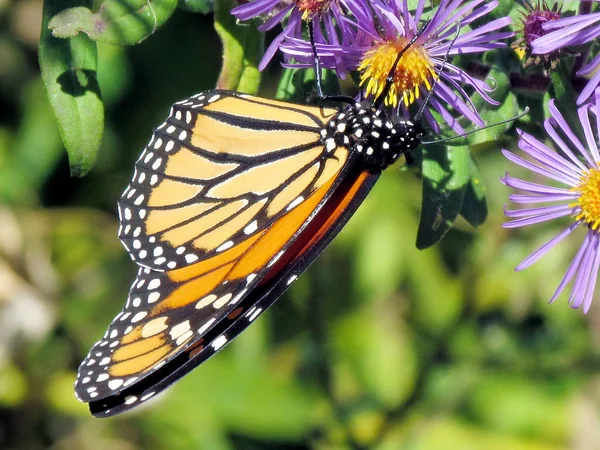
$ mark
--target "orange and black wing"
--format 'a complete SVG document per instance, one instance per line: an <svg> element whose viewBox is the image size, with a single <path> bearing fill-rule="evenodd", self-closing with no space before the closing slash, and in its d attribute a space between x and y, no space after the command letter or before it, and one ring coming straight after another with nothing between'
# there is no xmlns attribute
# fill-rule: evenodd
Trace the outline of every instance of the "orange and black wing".
<svg viewBox="0 0 600 450"><path fill-rule="evenodd" d="M305 204L270 226L258 240L256 254L245 258L253 259L260 255L263 261L269 261L257 278L244 272L215 290L207 298L203 282L199 294L187 288L186 307L180 306L185 298L177 297L179 310L159 308L144 325L129 326L129 331L120 340L116 334L111 342L110 332L96 347L105 348L114 345L114 353L103 351L101 355L112 359L104 367L96 363L83 366L78 383L80 396L90 403L90 409L95 416L104 417L121 413L154 396L210 357L234 338L268 308L310 264L334 237L355 211L378 178L378 174L370 174L347 166L331 184L307 200ZM294 230L297 234L288 240L280 257L276 256L283 237ZM195 278L176 285L175 291L195 282ZM139 280L148 280L148 269L141 269ZM130 297L142 295L134 284ZM223 304L222 298L229 298L229 308ZM145 291L145 300L153 293ZM185 269L191 275L193 266ZM236 302L234 295L243 297ZM107 384L98 385L98 379Z"/></svg>
<svg viewBox="0 0 600 450"><path fill-rule="evenodd" d="M294 208L336 174L338 167L334 164L327 164L320 133L336 110L302 106L225 91L209 91L174 104L166 121L158 127L136 164L133 178L121 197L118 207L121 224L119 237L131 256L139 265L158 271L173 270L212 258L258 234L288 211ZM328 157L345 159L346 155L335 154Z"/></svg>
<svg viewBox="0 0 600 450"><path fill-rule="evenodd" d="M177 144L170 140L158 145L151 142L152 158L147 148L137 165L134 180L125 193L119 206L122 219L121 236L127 248L153 254L151 264L144 264L131 288L125 308L115 319L102 339L92 349L80 367L75 391L81 400L98 405L105 399L119 399L122 411L149 397L152 393L122 396L127 390L150 385L163 388L183 374L178 368L168 377L169 365L178 365L184 355L193 356L207 347L217 350L229 339L222 333L215 337L215 330L226 330L238 323L244 312L254 318L260 302L271 303L283 292L282 282L288 266L304 269L317 254L312 248L332 233L325 231L322 238L314 231L310 240L306 232L320 212L329 210L329 199L338 197L348 183L360 179L354 173L353 160L345 146L326 149L321 140L321 133L331 112L219 91L215 91L194 97L180 105L212 113L204 115L217 118L208 129L200 130L197 117L193 127L196 144L183 146L184 136L180 133ZM236 160L236 169L221 175L219 163ZM175 108L169 120L194 122L184 114ZM283 117L283 113L298 114L296 122L281 122L274 110ZM239 115L234 107L251 107L252 117ZM170 161L181 151L187 152L186 163ZM296 144L275 143L271 132ZM228 107L217 111L207 108L229 100ZM197 144L201 140L212 142L212 153L207 157L209 144ZM299 124L299 116L315 125ZM218 175L205 168L214 163ZM261 142L256 133L264 133L267 137ZM175 171L189 169L186 177ZM167 120L166 132L174 135ZM201 211L190 212L194 207L205 208ZM162 139L158 131L152 139ZM365 191L366 180L358 191ZM276 131L281 128L286 132L282 135ZM217 121L221 130L216 134ZM151 381L160 377L161 383Z"/></svg>

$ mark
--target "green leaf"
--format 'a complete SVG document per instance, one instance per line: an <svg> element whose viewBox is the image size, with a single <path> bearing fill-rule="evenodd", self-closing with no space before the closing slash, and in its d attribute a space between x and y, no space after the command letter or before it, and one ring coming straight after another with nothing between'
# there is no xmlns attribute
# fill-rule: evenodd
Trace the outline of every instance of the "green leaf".
<svg viewBox="0 0 600 450"><path fill-rule="evenodd" d="M90 170L94 163L102 138L104 123L104 111L97 76L97 44L84 35L66 39L60 39L52 36L48 27L48 21L63 9L81 1L73 0L47 0L44 4L43 21L39 49L39 60L43 79L51 106L55 115L63 142L68 152L72 176L83 176Z"/></svg>
<svg viewBox="0 0 600 450"><path fill-rule="evenodd" d="M93 13L91 9L91 1L87 7L81 6L70 8L64 8L53 16L48 25L52 30L53 36L64 38L74 37L80 32L86 33L91 39L118 45L135 45L154 33L157 29L167 21L177 7L177 0L105 0L101 5L97 13Z"/></svg>
<svg viewBox="0 0 600 450"><path fill-rule="evenodd" d="M223 43L223 65L217 83L217 88L237 91L251 94L255 94L259 89L261 74L257 66L264 52L264 35L259 32L255 22L250 22L239 24L234 16L229 13L236 4L233 0L215 0L215 28Z"/></svg>
<svg viewBox="0 0 600 450"><path fill-rule="evenodd" d="M493 125L506 120L509 120L517 115L518 111L518 106L515 95L510 92L510 82L508 73L495 66L489 73L487 79L494 79L495 90L489 94L495 100L499 102L501 106L494 106L490 105L478 94L474 100L474 103L486 125ZM512 127L514 122L512 121L499 125L479 131L467 137L469 145L480 144L496 141L505 135L506 131Z"/></svg>
<svg viewBox="0 0 600 450"><path fill-rule="evenodd" d="M316 78L313 70L286 68L276 91L275 99L303 103L311 102L311 96L314 101L316 90ZM335 95L340 94L341 90L338 77L333 70L323 70L322 83L323 92L329 95Z"/></svg>
<svg viewBox="0 0 600 450"><path fill-rule="evenodd" d="M551 97L555 98L556 105L573 131L582 139L584 135L578 116L577 111L576 100L579 94L574 90L571 77L573 62L571 57L566 57L561 60L555 69L551 72L550 77L552 84L552 88Z"/></svg>
<svg viewBox="0 0 600 450"><path fill-rule="evenodd" d="M178 5L180 8L191 12L198 13L208 14L214 11L214 0L179 0Z"/></svg>
<svg viewBox="0 0 600 450"><path fill-rule="evenodd" d="M470 166L471 177L464 196L462 209L460 213L470 225L471 224L474 228L484 223L488 214L488 210L485 195L485 186L478 168L471 155Z"/></svg>
<svg viewBox="0 0 600 450"><path fill-rule="evenodd" d="M464 195L470 178L470 155L468 147L443 147L435 145L431 145L423 149L422 173L423 177L423 199L416 245L418 249L425 249L438 242L451 227L462 208Z"/></svg>

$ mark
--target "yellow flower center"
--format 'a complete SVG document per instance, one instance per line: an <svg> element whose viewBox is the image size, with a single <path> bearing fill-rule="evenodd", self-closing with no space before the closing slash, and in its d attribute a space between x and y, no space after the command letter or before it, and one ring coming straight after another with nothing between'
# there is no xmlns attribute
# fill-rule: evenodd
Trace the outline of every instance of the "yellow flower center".
<svg viewBox="0 0 600 450"><path fill-rule="evenodd" d="M568 206L579 206L582 210L576 217L577 220L583 220L595 231L600 224L600 168L596 168L590 170L582 176L581 184L571 190L577 192L581 195L576 202Z"/></svg>
<svg viewBox="0 0 600 450"><path fill-rule="evenodd" d="M396 106L400 100L407 107L420 97L421 85L431 90L431 85L436 76L433 64L424 48L413 44L402 56L396 68L392 85L384 101L385 105L391 105ZM377 98L382 94L386 83L386 79L398 54L407 45L408 39L400 38L396 41L383 43L366 52L359 68L361 72L361 86L366 85L366 93Z"/></svg>

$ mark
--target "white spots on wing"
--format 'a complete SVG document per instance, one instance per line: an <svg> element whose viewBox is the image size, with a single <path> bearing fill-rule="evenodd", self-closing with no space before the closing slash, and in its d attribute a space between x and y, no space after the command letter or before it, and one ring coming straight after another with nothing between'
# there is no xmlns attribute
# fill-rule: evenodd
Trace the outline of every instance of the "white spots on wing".
<svg viewBox="0 0 600 450"><path fill-rule="evenodd" d="M153 391L142 396L140 399L141 402L148 400L150 398L155 395L155 392Z"/></svg>
<svg viewBox="0 0 600 450"><path fill-rule="evenodd" d="M199 259L198 256L197 256L193 254L188 254L184 256L187 263L192 263L198 260Z"/></svg>
<svg viewBox="0 0 600 450"><path fill-rule="evenodd" d="M374 151L372 147L368 147L366 151L367 156L368 155L372 155Z"/></svg>
<svg viewBox="0 0 600 450"><path fill-rule="evenodd" d="M221 245L216 249L216 253L221 252L230 248L234 245L233 241L227 241Z"/></svg>
<svg viewBox="0 0 600 450"><path fill-rule="evenodd" d="M181 336L189 331L190 331L190 324L189 319L185 321L171 327L169 334L173 340L174 340Z"/></svg>
<svg viewBox="0 0 600 450"><path fill-rule="evenodd" d="M189 124L192 120L192 115L190 111L186 111L186 117L185 122Z"/></svg>
<svg viewBox="0 0 600 450"><path fill-rule="evenodd" d="M178 264L174 261L170 261L167 265L168 268L170 269L174 269L177 265Z"/></svg>
<svg viewBox="0 0 600 450"><path fill-rule="evenodd" d="M168 152L172 151L172 150L174 147L174 141L170 140L171 141L168 141L165 147L165 151Z"/></svg>
<svg viewBox="0 0 600 450"><path fill-rule="evenodd" d="M158 138L154 144L153 147L155 150L160 148L161 147L163 142L161 138ZM144 161L147 162L149 161Z"/></svg>
<svg viewBox="0 0 600 450"><path fill-rule="evenodd" d="M294 208L304 201L304 197L300 196L298 197L290 203L286 209L288 211Z"/></svg>
<svg viewBox="0 0 600 450"><path fill-rule="evenodd" d="M158 176L157 174L153 174L150 179L150 183L153 187L158 181Z"/></svg>
<svg viewBox="0 0 600 450"><path fill-rule="evenodd" d="M105 373L103 374L101 374L97 377L96 382L101 382L105 381L109 379L109 375Z"/></svg>
<svg viewBox="0 0 600 450"><path fill-rule="evenodd" d="M218 94L216 94L212 96L208 99L208 103L212 103L214 102L220 98L220 95Z"/></svg>
<svg viewBox="0 0 600 450"><path fill-rule="evenodd" d="M153 303L157 301L160 297L160 293L157 292L153 292L149 294L147 300L148 303Z"/></svg>
<svg viewBox="0 0 600 450"><path fill-rule="evenodd" d="M245 294L247 291L247 289L244 289L236 295L231 301L230 304L233 305L237 303Z"/></svg>
<svg viewBox="0 0 600 450"><path fill-rule="evenodd" d="M130 396L125 397L125 402L123 402L127 405L133 404L134 403L138 400L137 396L130 395Z"/></svg>
<svg viewBox="0 0 600 450"><path fill-rule="evenodd" d="M177 338L175 342L178 346L184 343L188 340L193 336L193 332L190 330L189 330Z"/></svg>
<svg viewBox="0 0 600 450"><path fill-rule="evenodd" d="M258 225L256 220L255 220L252 222L243 229L245 230L243 230L246 235L249 235L253 233L258 229Z"/></svg>
<svg viewBox="0 0 600 450"><path fill-rule="evenodd" d="M143 326L141 331L141 335L143 338L147 338L157 334L163 331L169 327L166 324L168 318L164 316L163 317L159 317L150 321Z"/></svg>
<svg viewBox="0 0 600 450"><path fill-rule="evenodd" d="M153 152L149 152L145 157L143 161L144 161L145 164L149 163L149 161L153 158L154 154Z"/></svg>
<svg viewBox="0 0 600 450"><path fill-rule="evenodd" d="M162 255L163 253L163 248L159 246L160 247L156 247L153 251L153 256L157 257Z"/></svg>
<svg viewBox="0 0 600 450"><path fill-rule="evenodd" d="M187 137L187 133L184 129L179 135L180 136L178 136L180 140L185 140Z"/></svg>
<svg viewBox="0 0 600 450"><path fill-rule="evenodd" d="M110 333L110 336L108 336L112 339L116 338L118 335L118 331L117 329L113 329Z"/></svg>
<svg viewBox="0 0 600 450"><path fill-rule="evenodd" d="M256 274L252 273L253 274L249 274L246 279L247 285L251 283L256 277Z"/></svg>
<svg viewBox="0 0 600 450"><path fill-rule="evenodd" d="M334 139L332 138L330 138L326 140L325 145L327 152L331 152L336 149L337 145Z"/></svg>
<svg viewBox="0 0 600 450"><path fill-rule="evenodd" d="M133 329L133 327L131 326L129 326L125 329L124 334L125 335L126 335L130 333Z"/></svg>
<svg viewBox="0 0 600 450"><path fill-rule="evenodd" d="M99 363L100 366L105 366L109 364L111 360L111 358L109 357L104 357Z"/></svg>
<svg viewBox="0 0 600 450"><path fill-rule="evenodd" d="M146 210L144 209L140 209L138 213L140 219L144 219L146 215Z"/></svg>
<svg viewBox="0 0 600 450"><path fill-rule="evenodd" d="M186 247L181 246L176 249L176 254L180 255L184 253L186 249L184 248Z"/></svg>
<svg viewBox="0 0 600 450"><path fill-rule="evenodd" d="M223 306L232 298L232 294L230 293L228 293L217 300L213 302L213 306L215 309L219 309Z"/></svg>
<svg viewBox="0 0 600 450"><path fill-rule="evenodd" d="M170 126L166 129L166 132L170 134L174 132L176 129L176 127L172 125Z"/></svg>
<svg viewBox="0 0 600 450"><path fill-rule="evenodd" d="M216 318L213 318L209 320L203 325L198 329L198 334L202 335L203 333L209 329L216 320Z"/></svg>
<svg viewBox="0 0 600 450"><path fill-rule="evenodd" d="M141 298L139 297L137 297L133 299L132 304L135 308L138 308L141 304Z"/></svg>
<svg viewBox="0 0 600 450"><path fill-rule="evenodd" d="M136 240L133 241L133 245L132 243L134 249L139 250L141 247L141 241L136 239Z"/></svg>
<svg viewBox="0 0 600 450"><path fill-rule="evenodd" d="M150 281L148 285L148 290L153 290L158 288L161 284L161 280L157 278L155 278Z"/></svg>
<svg viewBox="0 0 600 450"><path fill-rule="evenodd" d="M227 338L225 335L221 335L214 339L214 340L211 345L212 345L215 351L217 351L224 346L227 342Z"/></svg>
<svg viewBox="0 0 600 450"><path fill-rule="evenodd" d="M121 387L122 386L124 381L121 379L113 379L107 383L109 388L112 390L115 390Z"/></svg>
<svg viewBox="0 0 600 450"><path fill-rule="evenodd" d="M144 172L141 172L137 178L137 182L141 184L145 181L146 176Z"/></svg>
<svg viewBox="0 0 600 450"><path fill-rule="evenodd" d="M144 200L145 196L142 194L140 194L136 199L134 202L134 204L138 206L142 204Z"/></svg>
<svg viewBox="0 0 600 450"><path fill-rule="evenodd" d="M342 123L344 122L337 124L337 131L341 133L343 133L346 129L346 123Z"/></svg>
<svg viewBox="0 0 600 450"><path fill-rule="evenodd" d="M182 116L182 114L180 110L177 110L175 114L176 121L177 120L181 120Z"/></svg>
<svg viewBox="0 0 600 450"><path fill-rule="evenodd" d="M211 294L207 296L198 301L195 307L197 309L201 309L209 305L218 298L215 294Z"/></svg>
<svg viewBox="0 0 600 450"><path fill-rule="evenodd" d="M141 311L134 315L131 320L131 323L136 323L140 321L148 315L149 314L145 311Z"/></svg>
<svg viewBox="0 0 600 450"><path fill-rule="evenodd" d="M124 210L124 216L126 220L131 220L132 218L132 213L130 209L131 208L126 207Z"/></svg>
<svg viewBox="0 0 600 450"><path fill-rule="evenodd" d="M141 227L136 227L133 233L133 237L138 238L141 233L142 230Z"/></svg>
<svg viewBox="0 0 600 450"><path fill-rule="evenodd" d="M262 309L263 308L258 308L249 316L248 320L251 322L255 320L257 316L261 313Z"/></svg>
<svg viewBox="0 0 600 450"><path fill-rule="evenodd" d="M156 170L161 166L162 162L162 157L161 159L160 157L156 159L152 165L152 169L155 170Z"/></svg>
<svg viewBox="0 0 600 450"><path fill-rule="evenodd" d="M374 126L379 128L383 126L383 123L381 119L377 119L373 121L373 124Z"/></svg>
<svg viewBox="0 0 600 450"><path fill-rule="evenodd" d="M91 381L91 378L90 377L87 377L83 378L81 382L82 384L86 384L90 382L88 381ZM93 389L97 389L95 388L90 388Z"/></svg>
<svg viewBox="0 0 600 450"><path fill-rule="evenodd" d="M297 275L293 275L287 280L286 284L289 285L294 282L297 278Z"/></svg>
<svg viewBox="0 0 600 450"><path fill-rule="evenodd" d="M383 150L387 150L391 147L390 146L388 142L383 142L382 144L382 148Z"/></svg>

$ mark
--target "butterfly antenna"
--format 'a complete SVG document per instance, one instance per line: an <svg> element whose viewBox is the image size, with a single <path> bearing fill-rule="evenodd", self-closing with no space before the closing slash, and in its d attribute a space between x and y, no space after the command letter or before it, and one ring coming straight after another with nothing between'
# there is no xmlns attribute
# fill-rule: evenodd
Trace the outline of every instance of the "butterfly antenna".
<svg viewBox="0 0 600 450"><path fill-rule="evenodd" d="M448 51L444 54L443 62L427 95L419 108L419 109L414 117L414 122L419 122L423 114L428 103L430 98L433 94L436 86L446 65L449 54L456 40L459 35L461 27L460 21L457 25L457 29L455 34L449 46Z"/></svg>
<svg viewBox="0 0 600 450"><path fill-rule="evenodd" d="M388 94L394 82L394 76L398 65L403 55L417 40L423 33L431 21L429 19L417 32L415 35L398 54L392 66L387 75L384 87L381 93L373 105L378 109L384 101Z"/></svg>
<svg viewBox="0 0 600 450"><path fill-rule="evenodd" d="M320 98L323 98L324 96L322 89L322 77L320 61L317 52L316 44L315 39L314 26L312 18L308 18L307 22L310 42L313 55L313 63L316 81L316 85L317 93Z"/></svg>
<svg viewBox="0 0 600 450"><path fill-rule="evenodd" d="M511 118L482 127L465 133L438 140L432 141L421 141L421 144L425 145L432 144L437 144L447 142L455 139L462 138L466 137L480 131L501 125L518 120L529 113L529 107L525 107L523 112Z"/></svg>
<svg viewBox="0 0 600 450"><path fill-rule="evenodd" d="M315 75L316 89L319 100L339 101L340 102L351 104L356 103L353 97L342 95L324 95L322 87L322 73L320 60L318 56L315 38L314 26L313 19L307 20L309 38L313 56L313 64Z"/></svg>

